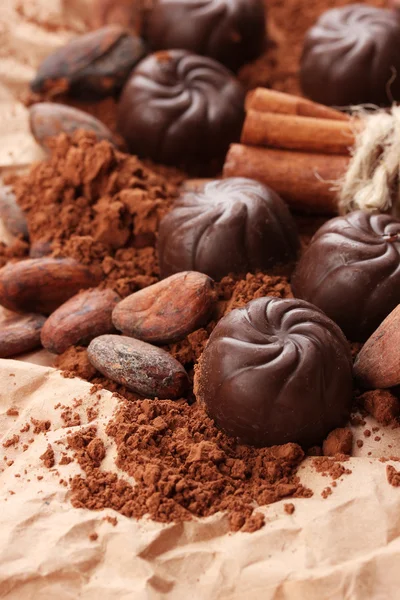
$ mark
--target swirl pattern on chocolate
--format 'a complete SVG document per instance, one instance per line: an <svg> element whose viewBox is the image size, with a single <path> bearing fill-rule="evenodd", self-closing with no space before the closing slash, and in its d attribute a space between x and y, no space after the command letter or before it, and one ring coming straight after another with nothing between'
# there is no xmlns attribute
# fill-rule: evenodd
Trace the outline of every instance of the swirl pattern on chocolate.
<svg viewBox="0 0 400 600"><path fill-rule="evenodd" d="M242 178L228 178L207 183L201 191L194 193L184 193L176 202L173 209L160 223L158 246L160 269L163 278L177 272L189 270L205 273L216 280L232 272L239 273L253 272L258 269L267 269L277 264L288 264L296 258L299 242L296 227L288 209L279 196L268 187L250 179Z"/></svg>
<svg viewBox="0 0 400 600"><path fill-rule="evenodd" d="M321 309L340 326L349 339L353 341L363 341L368 338L384 319L400 302L400 220L385 214L372 214L361 211L356 211L344 217L338 217L329 221L318 230L309 247L300 260L292 277L292 288L295 296L313 303Z"/></svg>
<svg viewBox="0 0 400 600"><path fill-rule="evenodd" d="M306 448L320 443L331 430L344 424L349 415L352 397L352 368L349 348L345 338L337 325L311 304L298 300L264 297L250 302L243 308L234 310L219 321L212 334L200 361L196 376L195 390L198 401L204 403L207 412L224 431L251 445L262 446L296 442Z"/></svg>
<svg viewBox="0 0 400 600"><path fill-rule="evenodd" d="M183 50L155 53L142 61L133 72L123 91L118 108L118 126L131 152L165 164L170 164L186 168L205 167L213 164L217 168L222 160L230 143L239 139L244 115L244 93L240 84L227 69L212 59L195 55Z"/></svg>
<svg viewBox="0 0 400 600"><path fill-rule="evenodd" d="M400 99L400 18L396 12L360 4L354 4L345 7L335 8L324 13L306 35L301 64L300 78L303 92L315 101L330 105L345 106L353 104L370 103L381 105L390 105L392 100Z"/></svg>
<svg viewBox="0 0 400 600"><path fill-rule="evenodd" d="M181 48L203 55L211 57L234 70L258 56L262 52L266 36L266 19L265 8L263 0L158 0L150 13L145 25L145 34L150 46L154 50Z"/></svg>

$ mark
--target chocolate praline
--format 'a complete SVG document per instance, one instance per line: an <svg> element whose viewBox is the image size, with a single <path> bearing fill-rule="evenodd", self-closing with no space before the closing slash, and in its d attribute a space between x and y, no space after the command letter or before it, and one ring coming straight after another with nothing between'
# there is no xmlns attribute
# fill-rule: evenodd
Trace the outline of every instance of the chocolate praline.
<svg viewBox="0 0 400 600"><path fill-rule="evenodd" d="M299 246L299 241L295 224L287 207L278 195L268 187L253 180L244 178L230 178L208 182L199 192L185 192L178 199L170 213L165 216L159 227L158 251L161 276L165 277L181 271L200 271L218 280L231 272L238 273L253 272L258 269L268 269L278 264L287 264L295 260Z"/></svg>
<svg viewBox="0 0 400 600"><path fill-rule="evenodd" d="M218 170L230 143L239 139L244 116L244 93L242 87L230 71L212 59L196 55L182 49L156 53L144 59L134 70L122 93L118 108L118 127L131 152L155 161L199 172Z"/></svg>
<svg viewBox="0 0 400 600"><path fill-rule="evenodd" d="M264 0L157 0L145 23L145 36L150 46L154 50L180 48L213 58L230 68L234 70L258 56L262 52L266 37L266 16Z"/></svg>
<svg viewBox="0 0 400 600"><path fill-rule="evenodd" d="M398 13L361 4L355 4L344 7L335 8L324 13L313 27L306 34L301 62L300 79L302 88L305 94L315 101L330 105L344 106L363 103L372 103L380 105L390 105L393 100L400 99L400 79L397 75L400 71L400 19Z"/></svg>
<svg viewBox="0 0 400 600"><path fill-rule="evenodd" d="M307 448L320 443L331 430L344 424L349 415L352 398L352 368L349 346L339 327L318 309L305 301L265 297L251 301L243 308L235 309L220 320L210 337L196 372L195 385L196 396L219 427L242 442L257 446L268 446L296 442Z"/></svg>
<svg viewBox="0 0 400 600"><path fill-rule="evenodd" d="M353 341L365 341L385 318L400 302L400 220L386 214L372 214L361 211L356 211L344 217L338 217L329 221L318 230L296 268L292 280L292 289L295 296L313 303L321 309L340 326L349 339Z"/></svg>

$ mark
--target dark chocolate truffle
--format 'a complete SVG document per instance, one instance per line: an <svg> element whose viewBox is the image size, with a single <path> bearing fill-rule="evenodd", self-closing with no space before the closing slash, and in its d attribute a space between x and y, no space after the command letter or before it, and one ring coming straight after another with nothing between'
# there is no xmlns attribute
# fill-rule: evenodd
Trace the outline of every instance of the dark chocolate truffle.
<svg viewBox="0 0 400 600"><path fill-rule="evenodd" d="M277 264L288 264L296 258L299 242L295 225L288 209L279 196L268 187L253 180L244 178L230 178L208 182L201 191L183 193L170 212L160 223L158 246L160 269L163 278L177 272L190 270L204 273L218 280L231 272L240 273L253 272L258 269L267 269Z"/></svg>
<svg viewBox="0 0 400 600"><path fill-rule="evenodd" d="M255 58L262 52L266 37L266 18L264 0L158 0L150 13L145 26L145 35L151 48L157 50L179 48L186 49L201 55L212 57L233 70L237 69L245 63Z"/></svg>
<svg viewBox="0 0 400 600"><path fill-rule="evenodd" d="M135 69L124 89L118 108L118 121L119 129L132 153L166 164L187 168L195 167L202 169L216 161L215 168L219 166L231 142L239 139L244 115L244 92L239 83L227 69L212 59L195 55L183 50L156 53L143 60Z"/></svg>
<svg viewBox="0 0 400 600"><path fill-rule="evenodd" d="M196 396L219 427L242 442L257 446L267 446L295 442L307 448L320 443L331 430L344 424L349 415L352 398L352 367L349 346L340 328L317 308L306 302L299 300L265 297L251 301L243 308L235 309L219 321L210 338L198 366L195 383Z"/></svg>
<svg viewBox="0 0 400 600"><path fill-rule="evenodd" d="M390 105L392 100L400 100L400 17L393 11L376 8L362 4L354 4L345 7L335 8L324 13L306 35L301 65L300 78L302 88L305 94L315 101L330 105L343 106L362 103L372 103L380 105Z"/></svg>
<svg viewBox="0 0 400 600"><path fill-rule="evenodd" d="M318 230L298 264L292 279L292 288L295 296L313 303L321 309L340 326L349 339L353 341L363 341L368 338L384 319L400 302L400 220L386 214L371 214L360 210L343 217L338 217L329 221Z"/></svg>

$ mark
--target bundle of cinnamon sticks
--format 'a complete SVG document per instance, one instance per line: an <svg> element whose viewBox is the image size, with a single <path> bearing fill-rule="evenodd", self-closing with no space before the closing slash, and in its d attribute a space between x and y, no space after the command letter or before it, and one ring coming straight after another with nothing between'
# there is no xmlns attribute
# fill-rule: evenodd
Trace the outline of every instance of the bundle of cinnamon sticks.
<svg viewBox="0 0 400 600"><path fill-rule="evenodd" d="M293 208L323 214L336 213L338 209L337 192L337 183L345 174L350 158L350 152L355 140L355 136L362 126L361 122L331 108L310 101L306 99L263 88L258 88L248 94L246 102L246 117L242 132L241 143L232 145L227 155L224 167L224 177L237 176L250 177L268 185L283 197Z"/></svg>

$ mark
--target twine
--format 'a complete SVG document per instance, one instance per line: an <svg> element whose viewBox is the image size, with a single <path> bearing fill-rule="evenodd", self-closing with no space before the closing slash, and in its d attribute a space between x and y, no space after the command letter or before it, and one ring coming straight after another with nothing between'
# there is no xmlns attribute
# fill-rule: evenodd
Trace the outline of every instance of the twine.
<svg viewBox="0 0 400 600"><path fill-rule="evenodd" d="M361 117L365 124L361 132L357 134L351 160L345 176L340 183L339 196L339 209L342 214L355 210L390 212L400 217L400 107L393 106L390 113L378 110L372 115L362 114Z"/></svg>

